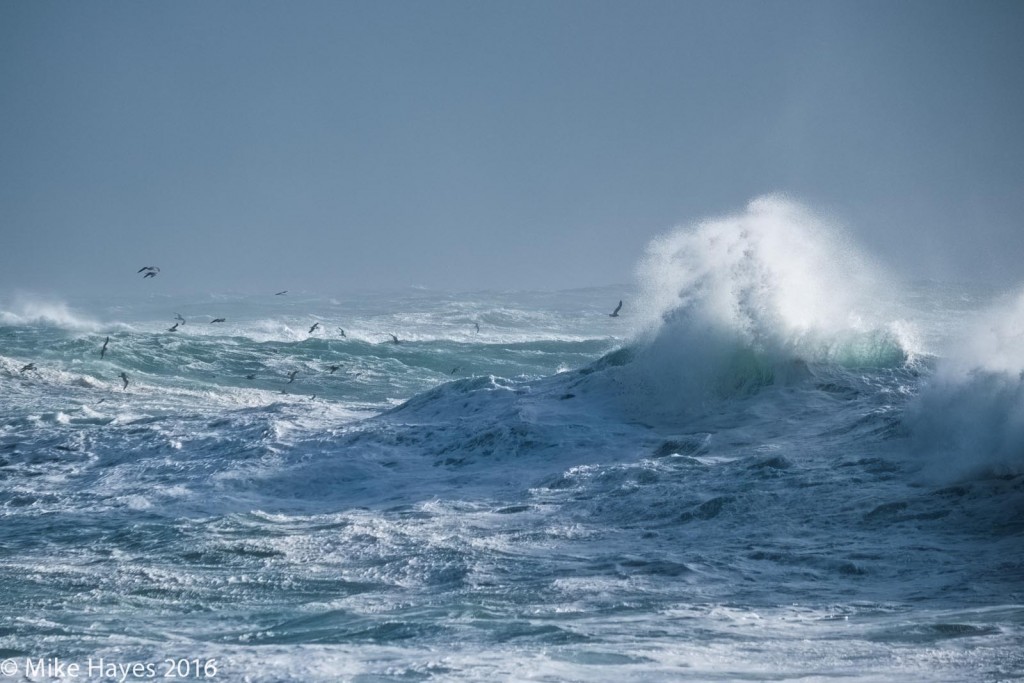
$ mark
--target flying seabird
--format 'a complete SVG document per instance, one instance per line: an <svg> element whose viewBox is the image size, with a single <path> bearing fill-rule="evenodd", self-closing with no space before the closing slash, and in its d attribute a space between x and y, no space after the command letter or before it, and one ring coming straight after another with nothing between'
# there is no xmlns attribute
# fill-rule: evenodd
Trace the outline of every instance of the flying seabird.
<svg viewBox="0 0 1024 683"><path fill-rule="evenodd" d="M476 332L479 333L480 329L479 323L478 322L474 322Z"/></svg>
<svg viewBox="0 0 1024 683"><path fill-rule="evenodd" d="M400 341L396 335L392 334L389 335L392 337L392 343L397 344L401 343L400 342Z"/></svg>
<svg viewBox="0 0 1024 683"><path fill-rule="evenodd" d="M341 336L342 337L346 337L346 335L344 329L339 327L338 329Z"/></svg>
<svg viewBox="0 0 1024 683"><path fill-rule="evenodd" d="M619 316L619 312L622 307L623 303L621 299L614 311L610 314L609 313L609 317L617 317Z"/></svg>
<svg viewBox="0 0 1024 683"><path fill-rule="evenodd" d="M226 321L226 318L216 318L211 321L211 325L213 323L221 323Z"/></svg>
<svg viewBox="0 0 1024 683"><path fill-rule="evenodd" d="M109 336L107 336L103 345L101 349L100 355L102 360L104 356L107 349L107 346L109 342Z"/></svg>
<svg viewBox="0 0 1024 683"><path fill-rule="evenodd" d="M287 290L283 290L276 293L275 296L278 296L286 294L289 291Z"/></svg>
<svg viewBox="0 0 1024 683"><path fill-rule="evenodd" d="M462 366L456 366L451 370L449 374L452 375L453 375L462 368L460 367Z"/></svg>
<svg viewBox="0 0 1024 683"><path fill-rule="evenodd" d="M309 329L309 334L312 334L319 326L319 322L314 322L314 323Z"/></svg>
<svg viewBox="0 0 1024 683"><path fill-rule="evenodd" d="M122 371L119 376L123 381L124 383L123 387L123 391L126 390L126 389L129 384L129 380L127 374L123 371Z"/></svg>
<svg viewBox="0 0 1024 683"><path fill-rule="evenodd" d="M176 320L178 320L179 321L181 325L185 325L186 321L179 313L175 313Z"/></svg>
<svg viewBox="0 0 1024 683"><path fill-rule="evenodd" d="M340 367L339 365L330 365L329 368L330 374L334 374Z"/></svg>
<svg viewBox="0 0 1024 683"><path fill-rule="evenodd" d="M298 371L297 370L293 370L288 374L289 378L288 384L293 382Z"/></svg>
<svg viewBox="0 0 1024 683"><path fill-rule="evenodd" d="M37 369L35 364L33 363L35 362L30 362L21 368L20 372L24 372Z"/></svg>
<svg viewBox="0 0 1024 683"><path fill-rule="evenodd" d="M180 323L175 323L172 327L167 330L170 332L176 332L178 327Z"/></svg>
<svg viewBox="0 0 1024 683"><path fill-rule="evenodd" d="M251 380L255 379L255 374L248 374L247 376L246 374L246 379Z"/></svg>
<svg viewBox="0 0 1024 683"><path fill-rule="evenodd" d="M155 266L146 266L139 269L136 273L141 273L145 272L144 279L154 277L160 272L160 268Z"/></svg>

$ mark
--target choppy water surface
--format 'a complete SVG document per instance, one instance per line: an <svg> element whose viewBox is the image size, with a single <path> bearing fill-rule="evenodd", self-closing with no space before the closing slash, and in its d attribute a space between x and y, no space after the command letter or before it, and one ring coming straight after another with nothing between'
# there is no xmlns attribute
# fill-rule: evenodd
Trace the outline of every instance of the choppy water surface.
<svg viewBox="0 0 1024 683"><path fill-rule="evenodd" d="M216 680L708 680L849 677L866 680L1000 680L1024 676L1024 349L1024 306L1011 295L963 285L930 283L874 289L879 280L855 259L829 260L831 245L780 207L755 207L746 215L659 240L641 265L641 285L552 293L410 293L351 296L217 296L194 301L144 295L112 302L10 298L0 301L0 653L22 666L26 657L156 663L171 658L217 659ZM622 297L623 316L607 316ZM172 333L175 312L188 321Z"/></svg>

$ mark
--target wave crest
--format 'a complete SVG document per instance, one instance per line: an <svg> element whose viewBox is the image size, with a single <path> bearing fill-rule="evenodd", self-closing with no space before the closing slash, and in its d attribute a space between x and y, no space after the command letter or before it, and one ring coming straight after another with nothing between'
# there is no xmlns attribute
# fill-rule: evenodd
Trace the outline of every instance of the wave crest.
<svg viewBox="0 0 1024 683"><path fill-rule="evenodd" d="M896 319L891 284L850 241L842 231L802 205L777 195L754 199L742 213L706 221L654 239L638 269L644 308L633 361L616 381L649 409L677 412L712 399L733 396L793 377L808 363L837 364L848 367L893 367L906 363L918 354L913 327Z"/></svg>
<svg viewBox="0 0 1024 683"><path fill-rule="evenodd" d="M98 322L76 313L64 302L47 300L33 296L22 294L17 296L9 306L10 310L0 310L0 324L7 326L24 326L31 325L57 327L64 329L86 331L97 331L100 326Z"/></svg>

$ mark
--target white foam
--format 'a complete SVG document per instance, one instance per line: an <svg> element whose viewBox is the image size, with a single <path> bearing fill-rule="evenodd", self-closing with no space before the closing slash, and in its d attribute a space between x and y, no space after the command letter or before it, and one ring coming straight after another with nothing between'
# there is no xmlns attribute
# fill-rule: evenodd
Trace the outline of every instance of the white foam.
<svg viewBox="0 0 1024 683"><path fill-rule="evenodd" d="M787 347L812 358L849 332L868 332L887 327L891 319L878 313L880 303L891 297L883 294L894 289L887 277L856 248L841 229L796 203L775 195L752 200L744 213L706 221L674 231L651 242L637 270L646 304L640 323L656 332L673 323L725 332L753 348Z"/></svg>
<svg viewBox="0 0 1024 683"><path fill-rule="evenodd" d="M995 307L982 316L970 332L953 345L908 411L906 423L910 427L917 451L927 459L927 472L934 477L953 479L990 474L1019 474L1024 472L1024 290L1013 299Z"/></svg>
<svg viewBox="0 0 1024 683"><path fill-rule="evenodd" d="M905 362L917 353L914 326L894 317L894 305L882 305L897 288L852 243L840 228L795 202L775 195L753 200L743 213L702 222L654 239L637 269L643 306L637 317L638 334L633 361L614 375L615 389L638 414L679 414L701 409L707 402L741 394L800 372L803 363L814 362L859 367L889 367Z"/></svg>
<svg viewBox="0 0 1024 683"><path fill-rule="evenodd" d="M38 295L19 292L9 306L9 310L0 310L0 324L7 325L44 325L73 330L90 331L96 331L101 327L98 322L81 314L74 312L65 302L49 300Z"/></svg>

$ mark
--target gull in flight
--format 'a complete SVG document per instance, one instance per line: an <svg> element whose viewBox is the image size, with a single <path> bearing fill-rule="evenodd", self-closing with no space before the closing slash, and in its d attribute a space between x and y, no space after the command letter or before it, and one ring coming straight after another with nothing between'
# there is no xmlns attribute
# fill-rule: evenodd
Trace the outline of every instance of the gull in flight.
<svg viewBox="0 0 1024 683"><path fill-rule="evenodd" d="M211 325L213 323L221 323L226 321L226 318L216 318L211 321Z"/></svg>
<svg viewBox="0 0 1024 683"><path fill-rule="evenodd" d="M129 384L129 380L127 374L123 371L122 371L119 376L123 381L124 383L123 387L123 391L127 389L127 387Z"/></svg>
<svg viewBox="0 0 1024 683"><path fill-rule="evenodd" d="M294 380L298 372L297 370L293 370L289 374L288 373L289 379L288 383L292 383Z"/></svg>
<svg viewBox="0 0 1024 683"><path fill-rule="evenodd" d="M276 293L275 296L278 296L286 294L289 291L287 290L283 290Z"/></svg>
<svg viewBox="0 0 1024 683"><path fill-rule="evenodd" d="M103 358L107 349L107 346L109 342L109 336L107 336L103 345L101 349L100 356L101 354L101 359Z"/></svg>
<svg viewBox="0 0 1024 683"><path fill-rule="evenodd" d="M390 334L390 335L392 339L392 343L397 344L401 343L400 342L400 341L396 335L392 334Z"/></svg>
<svg viewBox="0 0 1024 683"><path fill-rule="evenodd" d="M619 312L623 305L623 303L621 299L613 312L609 314L609 317L619 317Z"/></svg>
<svg viewBox="0 0 1024 683"><path fill-rule="evenodd" d="M181 325L185 325L186 323L185 319L178 313L175 313L175 319L178 320Z"/></svg>
<svg viewBox="0 0 1024 683"><path fill-rule="evenodd" d="M26 365L22 367L20 371L23 372L35 370L37 369L35 364L33 363L35 362L31 362Z"/></svg>
<svg viewBox="0 0 1024 683"><path fill-rule="evenodd" d="M154 277L160 272L160 268L155 266L146 266L139 269L136 273L141 273L145 272L144 279Z"/></svg>
<svg viewBox="0 0 1024 683"><path fill-rule="evenodd" d="M314 323L309 329L309 334L311 334L320 326L319 322L314 322Z"/></svg>
<svg viewBox="0 0 1024 683"><path fill-rule="evenodd" d="M171 332L176 332L178 327L180 323L176 323L170 328L168 328L168 331Z"/></svg>

